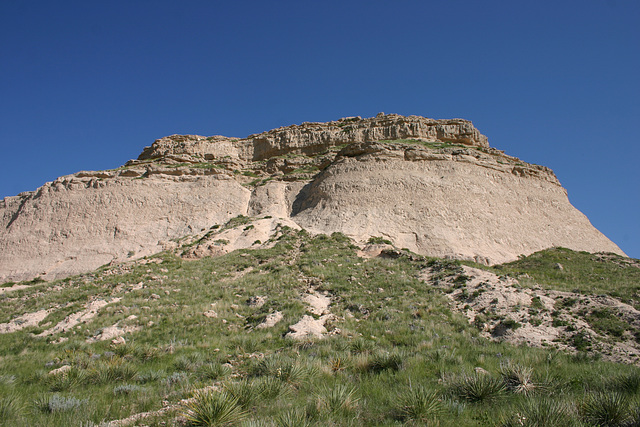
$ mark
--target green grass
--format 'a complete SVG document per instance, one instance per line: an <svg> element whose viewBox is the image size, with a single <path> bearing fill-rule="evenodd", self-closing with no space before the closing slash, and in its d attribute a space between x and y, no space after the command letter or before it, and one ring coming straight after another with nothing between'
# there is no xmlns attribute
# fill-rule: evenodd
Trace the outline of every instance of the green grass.
<svg viewBox="0 0 640 427"><path fill-rule="evenodd" d="M498 274L507 274L519 278L522 284L538 284L544 288L593 295L603 294L618 298L625 302L634 305L636 309L640 308L640 300L637 295L640 290L640 261L627 258L614 254L594 254L586 252L579 252L559 247L540 251L516 261L493 267Z"/></svg>
<svg viewBox="0 0 640 427"><path fill-rule="evenodd" d="M22 314L60 305L45 321L54 324L96 298L122 298L105 306L93 320L48 338L32 336L44 326L0 335L0 424L20 426L41 425L59 426L90 425L162 408L164 402L177 407L142 422L147 425L177 425L176 416L183 412L193 425L222 425L225 416L239 425L430 425L496 425L499 419L509 426L525 415L543 420L575 419L576 426L596 418L591 403L600 393L623 392L626 400L609 402L610 413L632 411L625 404L640 399L640 370L636 367L565 354L554 350L512 346L483 339L464 317L451 311L449 300L440 290L419 280L420 271L429 266L444 277L461 273L457 262L425 258L400 250L391 258L360 259L351 240L341 234L313 236L281 226L281 234L270 249L239 250L220 257L186 261L168 251L141 262L102 268L94 272L3 294L3 322ZM325 326L335 335L298 342L284 337L290 326L307 312L299 297L311 287L332 297L330 310L336 317ZM126 345L85 341L99 330L117 323L141 326L141 330L125 335ZM281 310L284 319L271 329L254 328L269 314ZM252 218L236 217L222 227L247 227ZM258 308L247 303L253 296L266 296L266 303ZM47 372L65 365L72 366L67 372L53 376ZM542 397L549 394L560 403L556 408ZM520 267L533 278L537 269ZM564 272L571 271L572 263L563 261ZM185 405L178 402L192 396L194 403ZM614 322L605 312L598 319ZM202 315L212 309L218 317ZM66 337L67 341L57 344L49 343ZM197 391L214 385L212 392ZM486 370L488 374L475 373L476 368ZM605 322L602 327L615 328Z"/></svg>

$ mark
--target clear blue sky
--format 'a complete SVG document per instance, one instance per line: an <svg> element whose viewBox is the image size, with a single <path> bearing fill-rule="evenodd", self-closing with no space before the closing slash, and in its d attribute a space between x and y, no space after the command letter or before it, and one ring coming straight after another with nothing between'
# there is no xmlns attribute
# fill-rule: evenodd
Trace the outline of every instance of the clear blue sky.
<svg viewBox="0 0 640 427"><path fill-rule="evenodd" d="M479 1L475 0L242 1L70 1L14 0L0 2L0 198L36 188L57 177L83 170L117 168L159 137L177 133L242 137L272 128L307 121L325 121L353 115L372 116L379 112L422 115L433 118L467 118L489 137L490 144L524 160L551 167L568 190L570 201L629 255L640 259L640 1L634 0Z"/></svg>

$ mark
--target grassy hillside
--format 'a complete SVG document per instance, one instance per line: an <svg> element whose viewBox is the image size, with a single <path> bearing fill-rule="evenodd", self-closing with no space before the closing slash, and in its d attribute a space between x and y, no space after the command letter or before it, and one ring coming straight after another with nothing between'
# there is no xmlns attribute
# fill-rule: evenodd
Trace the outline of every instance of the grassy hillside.
<svg viewBox="0 0 640 427"><path fill-rule="evenodd" d="M590 295L604 294L617 298L640 309L640 261L615 254L593 254L586 252L578 252L563 248L551 248L496 267L496 271L518 277L522 283L537 283L548 289L568 291Z"/></svg>
<svg viewBox="0 0 640 427"><path fill-rule="evenodd" d="M639 422L640 372L636 366L604 362L597 354L513 346L484 339L462 314L456 313L442 286L435 286L418 278L427 267L434 273L433 280L450 277L453 283L466 281L458 263L421 257L401 251L388 251L384 257L361 258L352 242L341 234L315 236L281 227L272 249L239 250L221 257L186 261L169 252L125 265L105 267L95 272L51 283L32 283L1 294L0 332L9 325L18 330L0 335L0 424L15 426L93 426L147 412L146 416L110 425L240 425L244 426L497 425L635 425ZM551 288L578 289L584 293L608 293L634 302L637 271L626 267L627 260L579 253L558 249L498 267L503 274L528 275L529 280ZM324 321L325 337L294 340L285 335L303 316ZM311 312L308 303L310 295L331 301L325 312ZM283 318L273 326L262 327L263 322L278 311ZM112 330L127 331L124 343L107 335ZM74 313L84 313L77 324L67 322L64 329L55 326L74 318ZM24 314L39 313L44 317L37 323Z"/></svg>

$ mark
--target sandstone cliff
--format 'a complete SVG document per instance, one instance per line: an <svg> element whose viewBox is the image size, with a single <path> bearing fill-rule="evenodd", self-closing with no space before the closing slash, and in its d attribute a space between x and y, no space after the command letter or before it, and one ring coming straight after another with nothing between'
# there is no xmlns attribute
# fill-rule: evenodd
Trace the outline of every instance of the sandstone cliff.
<svg viewBox="0 0 640 427"><path fill-rule="evenodd" d="M588 219L569 203L566 193L550 169L525 163L488 146L487 138L465 120L434 120L421 117L382 114L368 119L353 117L327 123L307 123L281 128L242 139L177 135L157 140L136 159L113 171L80 172L46 184L36 191L5 198L0 205L0 282L38 277L52 279L93 269L103 264L144 256L176 245L175 241L187 235L198 236L189 253L207 255L213 236L209 230L237 216L272 217L261 233L272 232L279 222L321 233L340 231L361 242L378 235L421 254L471 259L486 263L499 263L555 245L578 250L624 253L589 223ZM242 242L258 241L247 235ZM229 245L226 250L247 244Z"/></svg>

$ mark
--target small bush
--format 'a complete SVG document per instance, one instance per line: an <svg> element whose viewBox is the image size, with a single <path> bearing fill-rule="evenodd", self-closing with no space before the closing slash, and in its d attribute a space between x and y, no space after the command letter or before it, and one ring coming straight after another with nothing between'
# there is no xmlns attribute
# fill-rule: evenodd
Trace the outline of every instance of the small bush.
<svg viewBox="0 0 640 427"><path fill-rule="evenodd" d="M136 367L120 358L112 358L106 362L93 368L89 373L90 380L95 384L106 384L121 381L130 381L134 379L138 372Z"/></svg>
<svg viewBox="0 0 640 427"><path fill-rule="evenodd" d="M392 243L391 241L382 237L378 236L373 236L369 238L367 242L369 244L386 244L391 245Z"/></svg>
<svg viewBox="0 0 640 427"><path fill-rule="evenodd" d="M73 368L71 370L54 374L49 374L44 378L44 382L50 391L57 392L65 391L79 386L85 383L88 379L86 372L84 370L80 370Z"/></svg>
<svg viewBox="0 0 640 427"><path fill-rule="evenodd" d="M310 375L310 371L298 363L290 359L279 356L275 356L263 359L253 370L253 375L264 376L269 376L274 377L291 384L295 386L299 385L302 381Z"/></svg>
<svg viewBox="0 0 640 427"><path fill-rule="evenodd" d="M612 379L608 387L610 389L613 391L623 392L625 393L634 394L640 391L640 373L636 371L629 374L618 375Z"/></svg>
<svg viewBox="0 0 640 427"><path fill-rule="evenodd" d="M174 372L168 377L167 377L162 380L162 385L167 388L173 388L179 386L185 385L189 383L189 375L184 372Z"/></svg>
<svg viewBox="0 0 640 427"><path fill-rule="evenodd" d="M39 397L34 403L35 407L42 412L49 413L66 412L75 410L88 402L88 399L82 400L72 397L64 397L56 394Z"/></svg>
<svg viewBox="0 0 640 427"><path fill-rule="evenodd" d="M280 380L280 379L272 377L264 377L259 379L257 385L261 395L265 399L272 400L280 396L285 395L291 390L287 383Z"/></svg>

